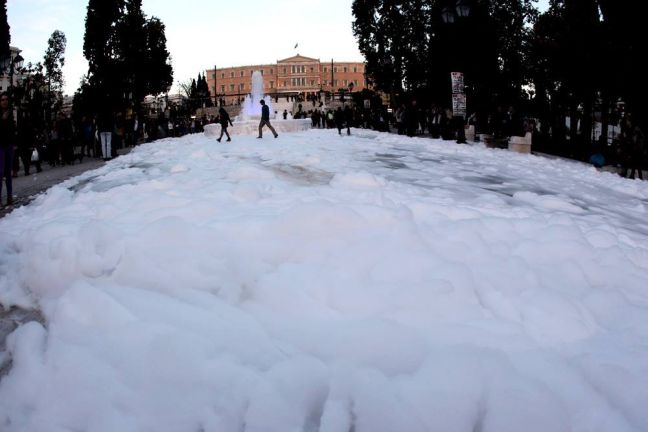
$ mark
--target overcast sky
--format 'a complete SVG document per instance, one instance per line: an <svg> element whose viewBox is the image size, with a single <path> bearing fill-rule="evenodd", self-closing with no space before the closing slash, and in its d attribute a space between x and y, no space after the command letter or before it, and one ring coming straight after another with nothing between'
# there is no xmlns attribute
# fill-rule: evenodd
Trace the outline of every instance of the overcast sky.
<svg viewBox="0 0 648 432"><path fill-rule="evenodd" d="M184 0L143 0L143 10L149 16L158 16L166 25L167 45L173 59L174 83L196 77L198 73L214 66L222 67L274 62L298 53L326 61L363 61L351 29L352 16L351 11L352 0ZM66 65L64 69L67 93L74 94L82 75L87 72L87 64L82 53L85 17L88 0L8 0L8 17L11 28L12 45L22 49L26 62L42 61L48 39L54 30L63 30L67 38Z"/></svg>
<svg viewBox="0 0 648 432"><path fill-rule="evenodd" d="M188 1L166 0L143 0L143 10L149 16L158 16L166 25L167 45L173 59L174 83L195 77L207 68L233 66L261 63L272 63L297 53L327 61L333 58L340 61L363 61L351 29L351 0L245 0L235 1L194 0ZM66 91L71 94L77 89L81 76L87 72L87 63L83 57L82 50L87 0L8 0L8 16L11 29L12 45L22 49L25 60L35 62L42 60L50 34L57 28L65 33L68 41L65 67Z"/></svg>

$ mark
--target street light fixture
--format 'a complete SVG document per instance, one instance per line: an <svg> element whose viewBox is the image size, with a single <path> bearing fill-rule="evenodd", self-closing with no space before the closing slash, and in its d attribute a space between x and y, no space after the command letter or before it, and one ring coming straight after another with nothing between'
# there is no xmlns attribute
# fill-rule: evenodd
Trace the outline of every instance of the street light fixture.
<svg viewBox="0 0 648 432"><path fill-rule="evenodd" d="M14 85L13 80L15 70L21 70L24 64L24 58L18 52L15 57L12 57L10 53L7 57L3 58L0 65L2 69L3 75L8 70L10 79L9 84L9 89L12 89Z"/></svg>

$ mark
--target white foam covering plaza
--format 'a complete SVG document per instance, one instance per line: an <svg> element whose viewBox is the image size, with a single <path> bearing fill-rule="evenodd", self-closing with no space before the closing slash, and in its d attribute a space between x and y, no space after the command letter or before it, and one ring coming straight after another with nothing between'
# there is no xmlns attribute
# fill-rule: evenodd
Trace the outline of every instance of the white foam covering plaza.
<svg viewBox="0 0 648 432"><path fill-rule="evenodd" d="M313 130L260 140L241 134L225 145L201 134L153 142L58 186L0 220L0 303L42 310L46 325L33 322L21 326L6 339L13 366L0 382L0 430L4 432L317 432L646 432L648 420L648 184L599 171L584 164L439 141L352 129L352 136L339 136L336 130Z"/></svg>

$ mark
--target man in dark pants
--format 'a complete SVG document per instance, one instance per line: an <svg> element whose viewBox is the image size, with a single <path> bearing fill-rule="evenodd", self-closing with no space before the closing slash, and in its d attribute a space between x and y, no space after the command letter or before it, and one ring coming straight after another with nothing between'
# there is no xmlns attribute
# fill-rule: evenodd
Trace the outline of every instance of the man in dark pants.
<svg viewBox="0 0 648 432"><path fill-rule="evenodd" d="M233 124L229 115L223 107L219 107L219 122L221 125L221 132L220 136L217 140L219 143L225 133L227 137L227 141L231 141L230 135L227 130L228 126Z"/></svg>
<svg viewBox="0 0 648 432"><path fill-rule="evenodd" d="M259 102L262 106L262 113L261 120L259 126L259 136L256 138L262 138L262 130L264 125L267 125L273 134L275 138L279 137L277 133L270 123L269 114L269 108L263 99Z"/></svg>
<svg viewBox="0 0 648 432"><path fill-rule="evenodd" d="M14 145L16 145L16 127L13 116L13 110L10 105L8 93L4 92L0 94L0 207L2 207L2 181L5 180L7 192L7 206L13 205L12 184L12 170Z"/></svg>

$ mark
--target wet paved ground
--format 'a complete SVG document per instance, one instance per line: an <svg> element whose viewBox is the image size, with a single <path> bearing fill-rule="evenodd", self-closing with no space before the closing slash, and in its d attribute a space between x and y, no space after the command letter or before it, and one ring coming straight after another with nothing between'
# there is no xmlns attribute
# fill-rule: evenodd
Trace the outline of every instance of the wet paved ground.
<svg viewBox="0 0 648 432"><path fill-rule="evenodd" d="M85 157L81 163L77 161L72 165L51 167L46 162L42 166L42 172L38 173L33 169L29 176L25 176L23 170L19 171L19 176L13 179L13 184L14 206L0 206L0 219L10 212L14 209L27 204L33 200L37 195L46 191L51 187L68 179L79 175L89 170L95 169L103 166L105 162L99 158L95 158ZM2 204L6 203L6 189L4 183L2 185ZM130 148L118 150L119 155L129 153Z"/></svg>

